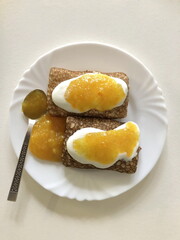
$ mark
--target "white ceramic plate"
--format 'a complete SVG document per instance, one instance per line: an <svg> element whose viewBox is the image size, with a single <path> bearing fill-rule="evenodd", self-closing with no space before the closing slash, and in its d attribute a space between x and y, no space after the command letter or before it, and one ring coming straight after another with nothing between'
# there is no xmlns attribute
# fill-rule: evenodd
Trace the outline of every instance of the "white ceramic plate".
<svg viewBox="0 0 180 240"><path fill-rule="evenodd" d="M151 73L141 62L131 55L117 48L107 45L96 43L77 43L64 46L51 51L39 58L24 74L18 85L15 89L10 110L10 134L13 147L18 157L27 127L27 120L23 115L21 111L21 104L24 98L31 90L37 89L47 90L48 78L48 74L51 67L62 67L74 70L96 70L108 72L119 71L123 71L129 76L130 82L130 95L127 120L135 121L139 125L141 132L141 144L142 149L139 160L138 169L136 173L131 175L123 174L112 171L88 170L73 169L64 167L61 163L52 163L39 160L35 158L28 152L25 167L26 171L44 188L60 196L67 197L71 199L84 200L100 200L116 196L132 188L143 179L152 169L155 165L160 155L165 141L167 126L166 106L161 91Z"/></svg>

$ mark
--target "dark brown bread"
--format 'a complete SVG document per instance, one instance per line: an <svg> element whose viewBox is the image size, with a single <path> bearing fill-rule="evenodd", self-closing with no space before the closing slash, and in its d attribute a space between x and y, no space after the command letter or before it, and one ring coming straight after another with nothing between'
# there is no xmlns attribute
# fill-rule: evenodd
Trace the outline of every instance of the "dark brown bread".
<svg viewBox="0 0 180 240"><path fill-rule="evenodd" d="M63 164L67 167L71 167L85 169L95 169L96 167L92 165L88 164L82 164L73 159L68 152L66 147L66 143L69 137L78 130L83 128L90 127L98 128L102 130L111 130L123 124L119 122L114 120L106 119L89 118L71 117L67 117L66 124L65 138L64 142L64 146L62 154L62 160ZM138 149L138 154L130 161L118 160L114 165L110 167L105 169L106 170L112 170L117 171L123 173L123 172L128 173L135 173L136 171L138 160L138 155L140 150L140 146Z"/></svg>
<svg viewBox="0 0 180 240"><path fill-rule="evenodd" d="M72 78L77 77L86 73L90 73L94 71L87 71L89 70L83 71L73 71L61 68L55 68L55 67L50 69L49 78L49 83L48 85L47 96L48 112L53 116L59 116L64 117L72 115L73 116L85 116L94 117L109 118L113 119L118 118L122 118L126 117L127 113L128 99L128 95L126 98L124 102L121 106L114 108L111 110L101 112L97 110L93 109L81 114L68 112L55 105L52 100L52 93L55 87L60 83L67 80ZM126 74L121 72L106 73L100 72L102 73L113 77L120 78L129 86L129 80Z"/></svg>

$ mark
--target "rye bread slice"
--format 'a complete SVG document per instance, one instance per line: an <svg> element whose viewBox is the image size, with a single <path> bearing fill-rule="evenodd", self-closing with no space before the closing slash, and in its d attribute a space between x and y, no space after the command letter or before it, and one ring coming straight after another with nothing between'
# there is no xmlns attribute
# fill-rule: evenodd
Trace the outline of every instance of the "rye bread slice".
<svg viewBox="0 0 180 240"><path fill-rule="evenodd" d="M100 73L99 71L87 71L89 70L83 71L72 71L67 69L54 67L50 69L49 77L49 81L47 93L47 106L49 114L53 116L67 117L68 116L77 116L105 118L112 118L110 119L122 118L126 117L127 113L128 101L128 94L124 102L121 106L114 108L111 110L109 110L101 112L97 110L93 109L83 113L74 113L68 112L61 108L55 105L52 100L52 93L55 87L60 83L67 80L72 78L77 77L86 73L98 72ZM102 73L110 76L122 79L128 86L129 88L129 80L126 74L122 72L117 72L107 73L101 72Z"/></svg>
<svg viewBox="0 0 180 240"><path fill-rule="evenodd" d="M65 133L64 146L62 154L62 160L63 164L67 167L79 168L84 169L98 169L94 166L89 164L84 164L80 163L72 158L70 154L68 152L66 147L66 143L69 137L78 130L83 128L90 127L98 128L102 130L111 130L123 124L117 121L109 119L88 118L72 117L67 117L66 124L66 129ZM129 173L127 174L135 173L137 168L138 158L139 152L141 148L139 147L137 151L137 155L130 161L118 160L115 164L110 167L105 169L100 169L103 170L112 170L117 171L123 173Z"/></svg>

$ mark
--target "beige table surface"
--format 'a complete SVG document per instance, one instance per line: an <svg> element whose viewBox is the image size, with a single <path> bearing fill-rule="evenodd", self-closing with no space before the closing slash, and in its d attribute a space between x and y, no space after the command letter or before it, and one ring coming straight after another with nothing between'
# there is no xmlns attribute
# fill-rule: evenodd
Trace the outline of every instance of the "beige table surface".
<svg viewBox="0 0 180 240"><path fill-rule="evenodd" d="M0 100L1 118L0 131L0 150L1 154L0 167L0 240L23 240L72 239L76 240L83 239L99 239L107 240L111 239L140 240L180 240L180 133L179 129L180 117L180 80L180 0L130 0L88 0L58 0L17 0L0 0L0 24L1 28L0 39ZM7 195L11 182L17 159L14 153L10 142L8 128L8 110L13 91L24 71L42 54L56 47L69 42L93 41L102 42L114 45L128 51L145 63L153 73L163 91L168 109L169 121L168 137L162 155L153 171L136 187L124 194L115 198L97 202L80 202L58 197L45 190L40 186L24 172L17 203L6 201Z"/></svg>

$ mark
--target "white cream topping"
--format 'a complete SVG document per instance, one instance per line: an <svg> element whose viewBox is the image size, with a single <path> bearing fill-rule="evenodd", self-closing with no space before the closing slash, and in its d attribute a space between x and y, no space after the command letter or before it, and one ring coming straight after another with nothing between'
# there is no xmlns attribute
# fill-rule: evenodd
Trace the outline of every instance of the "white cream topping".
<svg viewBox="0 0 180 240"><path fill-rule="evenodd" d="M74 134L70 136L66 143L68 153L72 156L72 158L79 162L83 164L89 164L93 165L98 168L107 168L111 166L116 162L119 160L131 161L137 154L137 150L139 146L139 140L136 145L137 146L135 146L131 156L129 157L127 157L127 153L125 152L118 155L116 159L110 164L102 164L98 162L85 158L76 151L73 146L74 141L78 139L83 138L86 134L96 132L105 132L105 131L95 128L84 128L75 132ZM127 126L125 125L129 122L125 122L127 123L123 124L115 129L114 130L124 129ZM139 134L140 132L139 128L137 124L131 121L131 123L135 124Z"/></svg>
<svg viewBox="0 0 180 240"><path fill-rule="evenodd" d="M77 109L73 108L71 104L67 101L66 101L65 97L65 93L69 85L72 81L77 79L84 75L79 76L62 82L58 85L55 88L52 93L52 99L54 103L54 104L63 109L69 112L78 113L83 113ZM118 103L118 104L114 106L114 108L122 105L127 95L128 89L127 85L122 79L118 78L110 77L113 79L119 84L121 85L124 91L125 95L124 99ZM87 75L91 75L96 74L98 73L87 73L89 74L84 74Z"/></svg>

